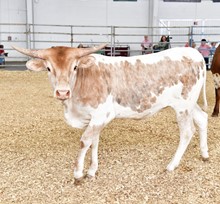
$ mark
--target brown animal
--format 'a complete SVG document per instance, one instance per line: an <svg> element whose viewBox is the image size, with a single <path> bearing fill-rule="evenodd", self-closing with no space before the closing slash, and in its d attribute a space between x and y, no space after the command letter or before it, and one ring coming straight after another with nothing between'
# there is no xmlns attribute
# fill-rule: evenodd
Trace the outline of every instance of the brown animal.
<svg viewBox="0 0 220 204"><path fill-rule="evenodd" d="M215 100L216 98L215 104L212 115L212 117L218 117L219 111L220 94L220 45L219 45L216 50L213 58L211 66L211 70L213 77L215 88Z"/></svg>

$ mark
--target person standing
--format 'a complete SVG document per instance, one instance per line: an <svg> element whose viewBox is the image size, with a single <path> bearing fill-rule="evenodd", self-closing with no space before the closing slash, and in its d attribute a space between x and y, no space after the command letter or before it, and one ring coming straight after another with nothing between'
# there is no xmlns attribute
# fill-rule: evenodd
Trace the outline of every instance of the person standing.
<svg viewBox="0 0 220 204"><path fill-rule="evenodd" d="M207 43L206 39L202 39L201 42L200 46L199 46L198 50L202 55L204 58L206 65L206 69L209 70L209 62L210 48L211 48L210 46L205 43Z"/></svg>
<svg viewBox="0 0 220 204"><path fill-rule="evenodd" d="M151 46L152 48L152 43L149 39L147 35L146 36L145 34L144 39L141 44L142 50L142 54L148 54L152 53L152 49Z"/></svg>

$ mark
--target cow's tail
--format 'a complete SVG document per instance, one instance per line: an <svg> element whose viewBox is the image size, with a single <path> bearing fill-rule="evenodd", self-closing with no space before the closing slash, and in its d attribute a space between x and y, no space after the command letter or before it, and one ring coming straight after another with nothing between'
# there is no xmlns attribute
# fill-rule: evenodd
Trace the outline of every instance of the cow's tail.
<svg viewBox="0 0 220 204"><path fill-rule="evenodd" d="M204 66L204 76L203 89L202 87L203 91L202 89L203 93L202 96L203 94L203 108L201 108L205 111L207 111L208 107L207 99L206 94L206 74L207 76L206 66Z"/></svg>

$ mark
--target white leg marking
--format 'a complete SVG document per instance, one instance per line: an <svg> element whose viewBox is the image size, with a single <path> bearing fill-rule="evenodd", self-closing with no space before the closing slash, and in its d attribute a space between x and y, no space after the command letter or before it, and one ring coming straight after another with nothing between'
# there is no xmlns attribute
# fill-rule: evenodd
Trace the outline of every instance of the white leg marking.
<svg viewBox="0 0 220 204"><path fill-rule="evenodd" d="M98 168L98 149L99 137L100 133L104 126L105 125L95 126L91 126L89 125L86 129L82 136L81 141L81 149L79 152L79 153L74 171L74 178L79 179L83 177L83 173L85 156L90 146L92 145L92 150L91 154L92 154L91 160L91 164L88 173L89 176L95 176L95 174Z"/></svg>
<svg viewBox="0 0 220 204"><path fill-rule="evenodd" d="M98 168L98 149L99 139L99 135L98 135L94 137L93 140L92 145L91 160L91 164L89 169L87 173L90 176L94 177L96 172Z"/></svg>
<svg viewBox="0 0 220 204"><path fill-rule="evenodd" d="M83 177L83 173L84 163L85 156L89 148L92 143L93 142L89 139L90 140L83 140L83 137L81 140L81 150L79 152L78 159L77 157L76 165L74 169L74 177L75 179L79 179Z"/></svg>
<svg viewBox="0 0 220 204"><path fill-rule="evenodd" d="M177 114L177 119L180 131L180 140L179 145L175 154L173 158L167 167L168 172L169 171L172 171L178 166L183 155L188 146L193 135L193 132L192 119L191 113L188 111L180 113L176 112Z"/></svg>
<svg viewBox="0 0 220 204"><path fill-rule="evenodd" d="M197 104L195 108L193 111L193 118L199 129L200 143L200 148L201 154L204 159L207 159L209 156L208 152L207 137L208 115L203 111L201 109Z"/></svg>

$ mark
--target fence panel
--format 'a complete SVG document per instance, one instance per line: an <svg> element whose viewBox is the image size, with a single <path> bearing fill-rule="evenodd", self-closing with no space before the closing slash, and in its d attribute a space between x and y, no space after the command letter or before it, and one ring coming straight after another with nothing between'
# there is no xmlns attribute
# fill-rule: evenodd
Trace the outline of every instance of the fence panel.
<svg viewBox="0 0 220 204"><path fill-rule="evenodd" d="M184 46L186 42L193 41L197 44L198 47L202 38L206 38L210 42L214 41L218 43L218 36L220 32L220 26L211 25L211 23L207 21L208 26L201 26L205 23L201 21L196 25L190 26L176 26L177 22L171 22L164 20L161 22L159 27L137 27L115 26L96 26L74 25L60 25L30 24L0 24L0 44L4 45L5 52L9 53L5 59L7 67L7 62L26 61L28 58L21 54L15 51L11 47L12 45L36 49L42 49L54 46L69 46L76 47L81 44L85 47L89 47L103 43L108 43L108 46L103 54L106 54L110 56L118 55L127 56L138 55L142 54L140 43L143 41L144 35L148 35L154 45L158 43L162 35L170 36L170 43L171 47L175 47Z"/></svg>

